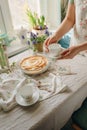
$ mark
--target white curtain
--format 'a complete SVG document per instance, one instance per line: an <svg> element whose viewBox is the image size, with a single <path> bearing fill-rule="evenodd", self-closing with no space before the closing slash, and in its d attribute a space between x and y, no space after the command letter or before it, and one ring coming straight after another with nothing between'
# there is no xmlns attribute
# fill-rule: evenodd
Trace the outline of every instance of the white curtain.
<svg viewBox="0 0 87 130"><path fill-rule="evenodd" d="M32 0L32 2L35 3L33 4L37 6L34 8L36 12L40 15L44 15L47 21L47 23L50 29L56 29L60 23L61 21L61 11L60 4L61 0L39 0L35 1L37 0Z"/></svg>
<svg viewBox="0 0 87 130"><path fill-rule="evenodd" d="M7 32L8 30L12 30L13 29L12 24L10 13L8 4L8 0L0 0L0 27L2 32Z"/></svg>
<svg viewBox="0 0 87 130"><path fill-rule="evenodd" d="M38 11L40 15L43 14L44 14L47 20L47 22L49 26L49 28L54 29L56 29L60 23L61 21L61 14L60 1L62 0L38 0L39 7L38 5L39 9Z"/></svg>
<svg viewBox="0 0 87 130"><path fill-rule="evenodd" d="M56 29L60 23L61 19L60 8L60 1L62 0L14 0L16 1L12 0L0 0L0 5L2 12L0 12L0 19L2 20L4 20L4 22L2 21L0 21L0 26L3 22L4 24L4 25L2 25L3 28L4 26L5 25L6 31L10 31L14 29L20 27L18 26L22 26L26 27L27 25L27 21L25 20L26 16L26 14L24 10L23 10L24 8L22 7L22 3L28 2L28 5L32 7L34 11L36 11L39 15L43 15L42 14L46 17L47 24L50 29ZM1 17L3 14L3 19ZM8 3L9 1L9 5ZM20 5L21 3L21 7ZM5 29L1 29L3 30Z"/></svg>

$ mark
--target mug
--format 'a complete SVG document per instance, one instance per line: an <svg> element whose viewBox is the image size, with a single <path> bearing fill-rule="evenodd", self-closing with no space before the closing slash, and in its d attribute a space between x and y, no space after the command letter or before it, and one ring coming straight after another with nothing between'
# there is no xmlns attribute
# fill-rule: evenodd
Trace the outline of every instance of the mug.
<svg viewBox="0 0 87 130"><path fill-rule="evenodd" d="M52 45L51 43L48 47L49 51L49 55L53 57L59 57L61 52L62 52L62 48L60 44L54 43Z"/></svg>
<svg viewBox="0 0 87 130"><path fill-rule="evenodd" d="M35 84L31 83L29 83L24 86L20 88L19 92L20 94L23 98L23 99L27 100L31 100L33 95L33 85Z"/></svg>

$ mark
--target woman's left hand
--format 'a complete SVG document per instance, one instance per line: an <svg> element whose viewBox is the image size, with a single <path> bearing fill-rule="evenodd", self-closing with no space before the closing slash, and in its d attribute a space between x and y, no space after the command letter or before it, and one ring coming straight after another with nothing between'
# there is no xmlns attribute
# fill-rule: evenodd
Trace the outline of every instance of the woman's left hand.
<svg viewBox="0 0 87 130"><path fill-rule="evenodd" d="M79 50L78 46L74 46L72 47L71 47L67 49L61 53L61 57L58 59L71 59L76 55L78 54Z"/></svg>

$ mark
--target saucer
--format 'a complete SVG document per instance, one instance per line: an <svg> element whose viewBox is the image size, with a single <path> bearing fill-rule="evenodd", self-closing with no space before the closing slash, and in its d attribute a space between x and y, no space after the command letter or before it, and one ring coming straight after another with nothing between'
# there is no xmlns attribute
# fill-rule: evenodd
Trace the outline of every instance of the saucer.
<svg viewBox="0 0 87 130"><path fill-rule="evenodd" d="M24 106L30 106L36 103L39 99L39 92L38 88L35 87L36 90L34 92L31 100L29 100L29 101L24 99L20 94L21 93L17 93L16 96L16 101L19 105Z"/></svg>
<svg viewBox="0 0 87 130"><path fill-rule="evenodd" d="M61 58L61 55L57 56L55 56L49 55L48 57L53 60L58 60L56 59Z"/></svg>

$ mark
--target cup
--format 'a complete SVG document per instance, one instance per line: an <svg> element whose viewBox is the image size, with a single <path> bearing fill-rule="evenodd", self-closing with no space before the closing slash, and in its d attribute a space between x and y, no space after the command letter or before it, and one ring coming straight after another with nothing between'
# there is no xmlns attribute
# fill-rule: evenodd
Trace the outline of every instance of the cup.
<svg viewBox="0 0 87 130"><path fill-rule="evenodd" d="M20 88L19 92L21 96L22 96L24 100L28 101L32 99L33 93L33 85L35 84L31 83L29 83L24 86Z"/></svg>
<svg viewBox="0 0 87 130"><path fill-rule="evenodd" d="M62 48L60 44L54 43L52 44L50 44L48 48L49 50L49 55L53 57L59 57L61 52L62 52Z"/></svg>

